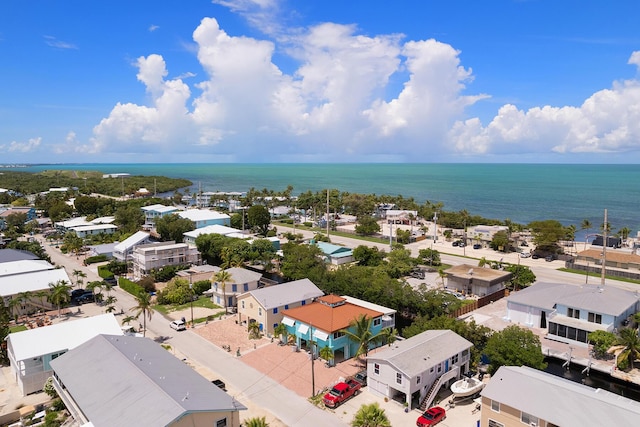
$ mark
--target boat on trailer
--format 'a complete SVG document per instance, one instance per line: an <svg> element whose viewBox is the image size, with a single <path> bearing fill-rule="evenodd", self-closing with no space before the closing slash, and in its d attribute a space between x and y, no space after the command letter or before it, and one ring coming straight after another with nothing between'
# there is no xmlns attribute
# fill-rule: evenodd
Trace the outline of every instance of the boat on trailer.
<svg viewBox="0 0 640 427"><path fill-rule="evenodd" d="M453 383L450 388L454 398L456 398L472 396L478 393L483 389L484 385L482 381L477 378L473 377L465 377Z"/></svg>

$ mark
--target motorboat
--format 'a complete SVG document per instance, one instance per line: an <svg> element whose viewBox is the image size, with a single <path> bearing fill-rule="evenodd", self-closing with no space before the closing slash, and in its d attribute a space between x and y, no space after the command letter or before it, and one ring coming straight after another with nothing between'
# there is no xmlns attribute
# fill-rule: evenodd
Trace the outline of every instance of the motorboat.
<svg viewBox="0 0 640 427"><path fill-rule="evenodd" d="M480 392L484 386L483 382L477 378L473 377L465 377L457 381L452 384L450 388L452 392L454 397L466 397L474 395Z"/></svg>

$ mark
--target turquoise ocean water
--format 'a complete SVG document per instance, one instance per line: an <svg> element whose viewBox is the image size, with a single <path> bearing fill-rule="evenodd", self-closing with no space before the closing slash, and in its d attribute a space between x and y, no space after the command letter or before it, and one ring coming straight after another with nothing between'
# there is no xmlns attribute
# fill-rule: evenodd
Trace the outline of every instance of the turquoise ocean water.
<svg viewBox="0 0 640 427"><path fill-rule="evenodd" d="M602 224L604 209L608 209L608 219L614 231L622 227L629 227L634 235L640 227L638 204L640 200L640 165L570 165L548 164L66 164L30 166L27 171L38 171L48 169L71 169L98 170L109 173L124 172L136 175L157 175L186 178L194 183L193 190L212 191L246 191L252 187L259 190L264 188L280 191L292 184L295 194L329 188L356 193L400 195L413 198L420 203L426 201L443 202L445 210L466 210L473 214L502 220L506 218L525 224L533 220L556 219L565 225L574 224L579 230L582 220L589 219L597 228Z"/></svg>

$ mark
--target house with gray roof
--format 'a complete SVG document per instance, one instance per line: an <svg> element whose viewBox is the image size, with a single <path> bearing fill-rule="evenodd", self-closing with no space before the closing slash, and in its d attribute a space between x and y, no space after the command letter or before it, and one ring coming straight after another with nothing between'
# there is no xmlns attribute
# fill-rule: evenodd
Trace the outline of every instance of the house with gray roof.
<svg viewBox="0 0 640 427"><path fill-rule="evenodd" d="M133 252L137 246L147 244L152 242L150 234L143 231L139 231L120 242L115 245L113 249L113 257L118 260L123 262L131 258Z"/></svg>
<svg viewBox="0 0 640 427"><path fill-rule="evenodd" d="M258 289L260 285L260 280L263 274L258 272L239 267L233 267L225 270L231 275L231 280L223 285L215 280L215 276L212 277L212 286L205 294L210 295L213 302L218 305L226 307L237 307L237 296L243 293Z"/></svg>
<svg viewBox="0 0 640 427"><path fill-rule="evenodd" d="M155 342L146 338L129 336L99 335L70 351L51 362L54 372L54 385L67 408L79 425L89 424L95 427L132 426L141 427L173 426L178 427L240 426L239 411L248 409Z"/></svg>
<svg viewBox="0 0 640 427"><path fill-rule="evenodd" d="M24 260L37 260L38 257L32 253L27 251L14 249L0 249L0 264L7 262L19 261Z"/></svg>
<svg viewBox="0 0 640 427"><path fill-rule="evenodd" d="M237 296L238 306L238 322L258 322L260 331L267 334L273 334L274 329L283 319L282 311L292 308L308 304L316 298L325 294L308 278L298 280L253 290Z"/></svg>
<svg viewBox="0 0 640 427"><path fill-rule="evenodd" d="M445 286L449 289L453 289L463 294L468 295L486 296L498 291L504 289L507 283L513 277L512 272L484 267L475 266L467 264L461 264L449 268L445 270L447 282Z"/></svg>
<svg viewBox="0 0 640 427"><path fill-rule="evenodd" d="M470 350L474 344L450 330L428 330L405 340L395 341L386 349L367 356L368 389L373 393L387 398L406 402L410 408L420 407L429 407L441 387L449 384L460 378L470 368Z"/></svg>
<svg viewBox="0 0 640 427"><path fill-rule="evenodd" d="M500 427L521 425L534 426L553 426L572 427L595 426L634 426L640 424L640 403L605 390L594 388L528 367L501 366L481 392L481 416L480 425L485 426Z"/></svg>
<svg viewBox="0 0 640 427"><path fill-rule="evenodd" d="M568 343L587 343L588 333L600 330L611 332L623 326L631 315L640 310L640 293L609 286L589 285L576 285L541 282L527 288L511 294L507 299L507 312L504 319L526 327L546 329L548 338Z"/></svg>

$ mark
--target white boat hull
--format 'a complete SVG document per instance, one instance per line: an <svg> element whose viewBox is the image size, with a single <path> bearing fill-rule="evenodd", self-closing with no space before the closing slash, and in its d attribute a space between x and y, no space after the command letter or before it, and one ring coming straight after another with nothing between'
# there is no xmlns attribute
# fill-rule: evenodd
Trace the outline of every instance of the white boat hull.
<svg viewBox="0 0 640 427"><path fill-rule="evenodd" d="M484 386L483 382L476 378L466 378L466 377L453 383L450 388L452 393L453 393L454 397L468 397L480 392Z"/></svg>

